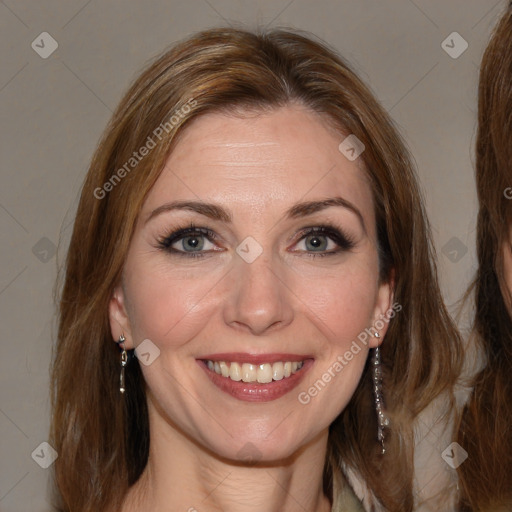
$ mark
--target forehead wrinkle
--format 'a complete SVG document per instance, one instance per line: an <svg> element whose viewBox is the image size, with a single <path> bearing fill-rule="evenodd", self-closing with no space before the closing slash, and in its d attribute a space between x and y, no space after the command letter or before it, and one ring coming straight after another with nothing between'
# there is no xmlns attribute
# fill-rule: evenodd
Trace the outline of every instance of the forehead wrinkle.
<svg viewBox="0 0 512 512"><path fill-rule="evenodd" d="M277 148L282 147L280 143L271 141L259 142L226 142L215 141L211 142L206 142L204 146L199 150L202 155L198 158L203 158L205 154L208 155L208 165L219 165L227 167L259 167L271 164L282 164L274 150L269 153L263 151L268 148ZM210 157L209 150L226 149L234 151L226 155L216 157L215 153ZM259 150L255 155L251 150ZM250 150L245 153L245 149Z"/></svg>
<svg viewBox="0 0 512 512"><path fill-rule="evenodd" d="M228 147L237 148L254 147L258 147L277 146L281 144L275 142L254 142L209 142L206 147Z"/></svg>
<svg viewBox="0 0 512 512"><path fill-rule="evenodd" d="M263 159L253 160L243 159L239 160L235 159L231 160L211 160L209 163L210 166L214 166L219 165L225 167L250 167L261 168L266 165L279 162L275 159L269 159ZM268 169L265 169L266 173L263 177L268 177ZM255 176L260 177L260 174ZM247 175L243 177L248 177Z"/></svg>

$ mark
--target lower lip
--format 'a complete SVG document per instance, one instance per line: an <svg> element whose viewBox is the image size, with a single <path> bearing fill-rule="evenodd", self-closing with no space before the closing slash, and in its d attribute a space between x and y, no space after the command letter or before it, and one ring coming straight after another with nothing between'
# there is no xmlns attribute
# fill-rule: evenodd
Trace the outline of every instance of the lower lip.
<svg viewBox="0 0 512 512"><path fill-rule="evenodd" d="M314 359L306 359L301 370L283 379L264 384L256 384L233 380L228 377L224 377L209 369L203 360L196 360L206 373L209 379L221 390L239 400L250 402L264 402L276 400L292 390L298 385L303 378L305 374L314 363Z"/></svg>

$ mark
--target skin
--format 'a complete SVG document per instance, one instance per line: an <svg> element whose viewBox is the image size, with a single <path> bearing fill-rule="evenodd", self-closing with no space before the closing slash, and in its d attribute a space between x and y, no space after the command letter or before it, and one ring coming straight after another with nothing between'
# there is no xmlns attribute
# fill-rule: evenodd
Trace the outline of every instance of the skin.
<svg viewBox="0 0 512 512"><path fill-rule="evenodd" d="M359 382L369 349L382 342L387 325L380 331L381 339L371 338L335 378L304 406L297 396L322 377L365 328L369 328L392 307L392 284L380 283L373 201L361 159L351 162L337 149L344 136L332 130L323 118L298 104L263 113L242 115L208 114L195 120L185 131L144 204L127 257L121 283L115 288L110 305L111 330L115 341L124 332L127 350L148 339L160 349L160 355L150 366L141 365L148 388L151 445L148 465L139 481L129 491L123 510L180 511L291 511L302 510L322 512L331 509L330 497L323 495L322 479L329 425L347 405ZM195 360L208 353L233 352L310 354L316 361L299 386L277 400L260 403L241 402L214 386ZM203 238L203 258L179 256L158 248L158 241L179 228L189 227L192 222L198 227L209 227L219 238L211 242ZM338 245L327 235L320 235L321 247L312 246L300 230L333 222L354 240L354 248L323 257L310 257L311 253L336 251ZM196 212L184 210L165 211L148 219L154 210L175 199L212 202L231 211L232 223L210 219ZM332 206L302 218L286 219L284 212L297 202L319 200L340 195L360 212L362 220L348 208ZM264 252L249 264L234 251L248 235L255 239ZM244 446L259 463L244 463ZM184 239L172 246L184 252Z"/></svg>

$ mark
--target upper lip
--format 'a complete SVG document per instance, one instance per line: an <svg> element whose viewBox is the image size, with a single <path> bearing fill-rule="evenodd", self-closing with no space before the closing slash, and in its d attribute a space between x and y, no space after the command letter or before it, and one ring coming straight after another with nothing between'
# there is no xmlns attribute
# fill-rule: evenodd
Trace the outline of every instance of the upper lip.
<svg viewBox="0 0 512 512"><path fill-rule="evenodd" d="M306 355L285 353L278 353L256 354L236 352L231 352L229 353L219 353L211 354L199 357L200 360L222 361L242 363L258 364L279 362L280 361L285 361L298 362L314 358L310 355Z"/></svg>

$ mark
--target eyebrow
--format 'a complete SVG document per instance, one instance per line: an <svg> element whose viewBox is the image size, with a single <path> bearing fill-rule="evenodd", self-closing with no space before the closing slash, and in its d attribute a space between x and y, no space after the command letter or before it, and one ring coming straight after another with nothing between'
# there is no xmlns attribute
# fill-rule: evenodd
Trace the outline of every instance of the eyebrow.
<svg viewBox="0 0 512 512"><path fill-rule="evenodd" d="M177 210L183 210L195 212L211 219L228 223L232 223L232 215L230 211L216 204L199 201L173 201L164 204L152 211L146 219L145 224L162 213ZM333 197L325 199L314 201L301 202L294 205L285 212L285 219L291 219L302 218L324 210L330 207L341 207L347 209L357 216L366 234L366 228L363 217L358 208L349 201L341 197Z"/></svg>

